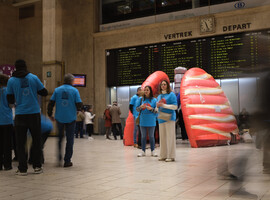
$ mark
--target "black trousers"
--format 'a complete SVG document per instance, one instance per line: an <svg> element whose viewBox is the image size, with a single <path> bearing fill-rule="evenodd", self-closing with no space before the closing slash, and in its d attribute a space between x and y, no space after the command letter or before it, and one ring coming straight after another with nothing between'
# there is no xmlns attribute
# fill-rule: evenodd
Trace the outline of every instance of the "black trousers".
<svg viewBox="0 0 270 200"><path fill-rule="evenodd" d="M112 126L112 130L115 140L117 139L117 135L120 135L120 138L123 139L122 128L122 127L121 123L113 123Z"/></svg>
<svg viewBox="0 0 270 200"><path fill-rule="evenodd" d="M86 124L86 132L87 132L89 137L91 137L93 133L94 129L94 128L93 124Z"/></svg>
<svg viewBox="0 0 270 200"><path fill-rule="evenodd" d="M13 128L12 124L8 124L10 125L0 125L0 171L4 165L5 170L12 167L12 134Z"/></svg>
<svg viewBox="0 0 270 200"><path fill-rule="evenodd" d="M27 135L27 131L29 130L31 134L32 138L32 144L33 152L32 156L33 168L40 167L41 167L41 125L40 114L39 113L35 114L15 115L15 129L16 135L17 149L19 165L18 168L21 172L26 172L28 168L27 161L27 155L25 147L26 145Z"/></svg>

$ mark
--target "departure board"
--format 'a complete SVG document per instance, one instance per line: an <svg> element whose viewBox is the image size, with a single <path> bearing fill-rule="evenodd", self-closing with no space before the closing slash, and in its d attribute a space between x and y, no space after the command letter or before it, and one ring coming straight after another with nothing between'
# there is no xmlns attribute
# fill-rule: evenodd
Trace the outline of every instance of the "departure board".
<svg viewBox="0 0 270 200"><path fill-rule="evenodd" d="M261 67L270 66L270 30L260 30L262 31L240 33L236 34L224 35L193 39L146 45L126 48L106 50L107 80L107 84L109 87L113 86L136 85L141 85L149 75L158 70L163 71L169 76L171 82L174 82L174 69L179 66L188 68L197 67L202 68L216 79L233 78L237 78L242 73L241 69L257 69Z"/></svg>

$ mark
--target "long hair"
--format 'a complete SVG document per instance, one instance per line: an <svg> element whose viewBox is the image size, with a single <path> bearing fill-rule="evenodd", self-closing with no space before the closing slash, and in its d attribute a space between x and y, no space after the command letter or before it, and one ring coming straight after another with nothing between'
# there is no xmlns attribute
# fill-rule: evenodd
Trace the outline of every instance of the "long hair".
<svg viewBox="0 0 270 200"><path fill-rule="evenodd" d="M159 93L161 94L162 93L162 89L161 86L162 82L165 82L166 82L167 86L166 92L169 94L172 90L171 89L170 85L167 80L163 80L163 81L162 80L159 86Z"/></svg>
<svg viewBox="0 0 270 200"><path fill-rule="evenodd" d="M146 87L145 85L145 88L149 88L150 92L149 98L150 100L150 102L153 97L153 92L151 86L147 85ZM145 101L146 95L144 94L143 96Z"/></svg>

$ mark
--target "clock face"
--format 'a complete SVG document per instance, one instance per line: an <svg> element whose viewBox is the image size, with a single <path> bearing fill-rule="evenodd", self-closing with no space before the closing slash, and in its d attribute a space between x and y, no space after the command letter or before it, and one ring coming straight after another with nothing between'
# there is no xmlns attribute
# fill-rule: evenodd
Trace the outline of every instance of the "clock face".
<svg viewBox="0 0 270 200"><path fill-rule="evenodd" d="M215 31L214 30L214 24L215 26L214 18L212 17L208 17L206 18L202 18L200 21L200 29L201 33L206 33Z"/></svg>

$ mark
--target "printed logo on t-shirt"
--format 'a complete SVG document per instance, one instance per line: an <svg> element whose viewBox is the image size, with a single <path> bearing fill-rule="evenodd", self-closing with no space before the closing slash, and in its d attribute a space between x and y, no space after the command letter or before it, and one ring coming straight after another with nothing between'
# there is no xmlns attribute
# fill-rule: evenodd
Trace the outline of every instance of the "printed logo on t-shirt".
<svg viewBox="0 0 270 200"><path fill-rule="evenodd" d="M63 107L67 107L68 105L68 98L69 100L68 93L65 91L63 91L62 94L62 105Z"/></svg>
<svg viewBox="0 0 270 200"><path fill-rule="evenodd" d="M29 87L29 84L28 79L24 78L22 79L21 80L21 88L25 88Z"/></svg>

